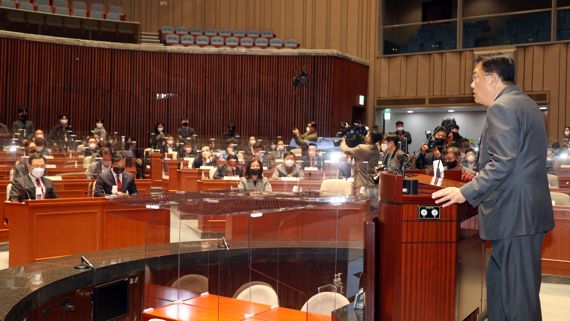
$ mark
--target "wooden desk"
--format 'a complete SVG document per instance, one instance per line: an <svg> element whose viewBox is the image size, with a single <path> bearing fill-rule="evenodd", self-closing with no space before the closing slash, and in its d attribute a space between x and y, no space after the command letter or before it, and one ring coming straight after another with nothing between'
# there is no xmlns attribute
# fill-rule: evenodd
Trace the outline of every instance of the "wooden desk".
<svg viewBox="0 0 570 321"><path fill-rule="evenodd" d="M297 310L279 307L273 309L268 305L254 303L210 294L205 296L200 296L186 301L157 308L151 311L144 312L142 320L147 321L153 318L158 318L170 321L194 321L203 320L236 321L240 320L263 321L271 321L275 320L284 321L330 321L332 317L308 313ZM248 319L245 314L253 314Z"/></svg>
<svg viewBox="0 0 570 321"><path fill-rule="evenodd" d="M570 253L568 246L570 243L570 206L554 206L554 214L555 226L553 230L547 233L542 248L542 272L546 274L563 275L570 276Z"/></svg>
<svg viewBox="0 0 570 321"><path fill-rule="evenodd" d="M198 186L198 181L209 175L209 170L203 169L191 169L185 168L178 171L178 176L180 181L179 185L181 191L199 191Z"/></svg>
<svg viewBox="0 0 570 321"><path fill-rule="evenodd" d="M170 211L163 209L156 210L132 206L127 207L118 205L110 200L102 198L76 198L69 199L34 200L23 203L5 203L5 211L10 231L9 235L10 251L9 266L15 266L55 257L91 252L107 249L136 246L155 243L168 243L170 239Z"/></svg>

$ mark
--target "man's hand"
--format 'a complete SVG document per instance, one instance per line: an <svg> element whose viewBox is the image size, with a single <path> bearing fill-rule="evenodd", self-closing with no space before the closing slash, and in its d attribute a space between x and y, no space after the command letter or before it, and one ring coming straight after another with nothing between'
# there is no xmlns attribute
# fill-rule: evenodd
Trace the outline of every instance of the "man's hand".
<svg viewBox="0 0 570 321"><path fill-rule="evenodd" d="M425 155L429 148L428 145L424 144L421 147L421 153Z"/></svg>
<svg viewBox="0 0 570 321"><path fill-rule="evenodd" d="M431 198L436 200L435 203L438 204L445 203L441 206L446 207L456 203L459 204L464 203L466 200L461 193L459 188L453 187L449 187L444 189L443 189L433 193Z"/></svg>
<svg viewBox="0 0 570 321"><path fill-rule="evenodd" d="M293 135L298 136L300 132L299 133L299 129L295 128L292 130Z"/></svg>

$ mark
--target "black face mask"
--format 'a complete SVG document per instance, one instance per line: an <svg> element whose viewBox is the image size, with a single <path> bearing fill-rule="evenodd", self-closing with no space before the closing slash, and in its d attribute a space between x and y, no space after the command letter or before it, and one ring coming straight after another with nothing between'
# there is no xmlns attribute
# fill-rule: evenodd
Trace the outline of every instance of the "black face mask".
<svg viewBox="0 0 570 321"><path fill-rule="evenodd" d="M26 114L22 114L21 113L20 118L22 121L27 121L28 117L28 115Z"/></svg>
<svg viewBox="0 0 570 321"><path fill-rule="evenodd" d="M443 146L445 143L445 138L436 138L435 141L437 146Z"/></svg>
<svg viewBox="0 0 570 321"><path fill-rule="evenodd" d="M456 167L457 167L457 162L456 160L452 160L454 161L448 162L445 163L447 167L447 169L452 169Z"/></svg>
<svg viewBox="0 0 570 321"><path fill-rule="evenodd" d="M124 168L120 167L113 167L113 172L116 174L122 174L124 172Z"/></svg>
<svg viewBox="0 0 570 321"><path fill-rule="evenodd" d="M251 175L255 176L259 176L261 174L261 170L260 168L256 168L254 169L250 169L250 171Z"/></svg>
<svg viewBox="0 0 570 321"><path fill-rule="evenodd" d="M187 122L185 122L181 124L185 127L188 127L189 125L189 123Z"/></svg>

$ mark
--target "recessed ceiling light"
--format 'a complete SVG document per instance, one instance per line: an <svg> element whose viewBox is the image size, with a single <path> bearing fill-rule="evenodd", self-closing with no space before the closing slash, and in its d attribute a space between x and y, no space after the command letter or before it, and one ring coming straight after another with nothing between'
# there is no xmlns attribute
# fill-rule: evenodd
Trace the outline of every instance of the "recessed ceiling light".
<svg viewBox="0 0 570 321"><path fill-rule="evenodd" d="M540 106L540 110L544 110L543 111L548 109L548 107L543 107L545 106L541 107Z"/></svg>
<svg viewBox="0 0 570 321"><path fill-rule="evenodd" d="M412 114L415 112L412 110L408 110L407 112L408 114Z"/></svg>
<svg viewBox="0 0 570 321"><path fill-rule="evenodd" d="M449 111L448 109L448 113L453 113L456 111L452 109L450 109Z"/></svg>

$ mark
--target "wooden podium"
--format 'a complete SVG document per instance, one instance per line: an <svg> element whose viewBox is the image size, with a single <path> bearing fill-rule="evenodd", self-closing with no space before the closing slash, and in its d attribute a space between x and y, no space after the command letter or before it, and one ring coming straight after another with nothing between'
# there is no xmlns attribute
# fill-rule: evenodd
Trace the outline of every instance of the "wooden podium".
<svg viewBox="0 0 570 321"><path fill-rule="evenodd" d="M376 244L375 257L371 266L376 270L366 274L375 276L373 309L365 308L372 314L373 320L386 321L446 321L481 320L486 311L486 303L484 283L485 258L484 243L479 239L477 230L471 226L476 226L476 210L467 204L455 205L445 208L437 206L431 198L431 193L437 189L449 186L461 186L461 182L445 179L440 187L430 185L431 177L426 175L416 175L407 179L419 180L419 195L407 195L402 193L403 181L402 176L383 173L381 178L380 201L378 210ZM371 320L368 314L366 320Z"/></svg>

